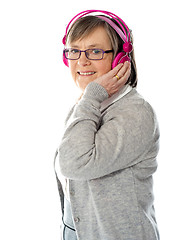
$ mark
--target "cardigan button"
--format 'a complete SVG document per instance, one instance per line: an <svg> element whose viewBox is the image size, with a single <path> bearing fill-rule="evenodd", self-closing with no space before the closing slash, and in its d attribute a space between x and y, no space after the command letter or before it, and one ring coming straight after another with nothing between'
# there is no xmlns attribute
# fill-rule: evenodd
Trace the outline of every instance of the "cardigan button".
<svg viewBox="0 0 196 240"><path fill-rule="evenodd" d="M70 195L73 196L75 195L75 191L74 190L70 190Z"/></svg>
<svg viewBox="0 0 196 240"><path fill-rule="evenodd" d="M75 219L74 217L74 221L77 223L81 221L80 220L77 216Z"/></svg>

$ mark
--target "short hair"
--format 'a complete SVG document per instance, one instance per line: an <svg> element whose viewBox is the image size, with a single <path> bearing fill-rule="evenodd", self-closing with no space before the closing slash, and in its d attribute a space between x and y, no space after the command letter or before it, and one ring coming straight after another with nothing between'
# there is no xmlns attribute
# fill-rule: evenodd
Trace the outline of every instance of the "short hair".
<svg viewBox="0 0 196 240"><path fill-rule="evenodd" d="M98 17L90 15L91 16L87 16L80 18L73 23L68 32L66 38L66 43L77 41L77 40L85 38L87 36L98 27L103 27L106 31L110 39L113 51L114 51L113 58L114 60L115 56L120 52L123 51L123 45L124 41L120 38L119 34L105 21L102 19ZM134 48L133 49L130 55L131 59L131 71L130 76L127 82L127 84L131 85L132 87L136 87L137 85L137 71L135 59ZM110 18L118 27L122 29L118 22L113 19ZM132 45L133 43L133 38L132 31L130 31Z"/></svg>

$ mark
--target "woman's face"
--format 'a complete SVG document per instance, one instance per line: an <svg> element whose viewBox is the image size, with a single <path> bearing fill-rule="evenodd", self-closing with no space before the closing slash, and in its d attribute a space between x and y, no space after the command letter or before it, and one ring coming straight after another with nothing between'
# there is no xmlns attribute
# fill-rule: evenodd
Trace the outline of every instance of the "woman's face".
<svg viewBox="0 0 196 240"><path fill-rule="evenodd" d="M69 65L72 77L76 84L82 91L83 92L88 84L94 80L98 77L99 77L111 70L113 55L112 53L105 53L103 59L101 60L90 60L86 57L84 52L82 52L80 58L77 60L69 60ZM103 49L104 51L113 49L112 48L111 43L107 34L106 30L102 27L98 27L91 33L87 36L83 38L70 43L69 42L67 48L73 48L81 50L91 49L96 48Z"/></svg>

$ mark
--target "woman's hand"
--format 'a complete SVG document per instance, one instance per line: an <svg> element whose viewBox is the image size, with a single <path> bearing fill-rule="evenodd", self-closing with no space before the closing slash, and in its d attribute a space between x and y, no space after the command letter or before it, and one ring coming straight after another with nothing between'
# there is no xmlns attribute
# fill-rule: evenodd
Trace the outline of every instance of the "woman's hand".
<svg viewBox="0 0 196 240"><path fill-rule="evenodd" d="M93 81L104 87L108 93L108 94L110 97L118 91L127 81L130 75L131 71L131 66L130 62L126 62L123 64L121 63L119 64L113 69L107 73L96 79Z"/></svg>

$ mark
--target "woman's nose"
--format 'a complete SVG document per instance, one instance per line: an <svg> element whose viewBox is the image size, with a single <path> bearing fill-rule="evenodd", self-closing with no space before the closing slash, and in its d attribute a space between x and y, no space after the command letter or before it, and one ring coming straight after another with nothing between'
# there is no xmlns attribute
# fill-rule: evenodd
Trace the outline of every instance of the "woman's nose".
<svg viewBox="0 0 196 240"><path fill-rule="evenodd" d="M87 65L91 64L90 63L89 59L86 57L85 52L81 52L81 55L79 59L78 60L78 64L82 66Z"/></svg>

